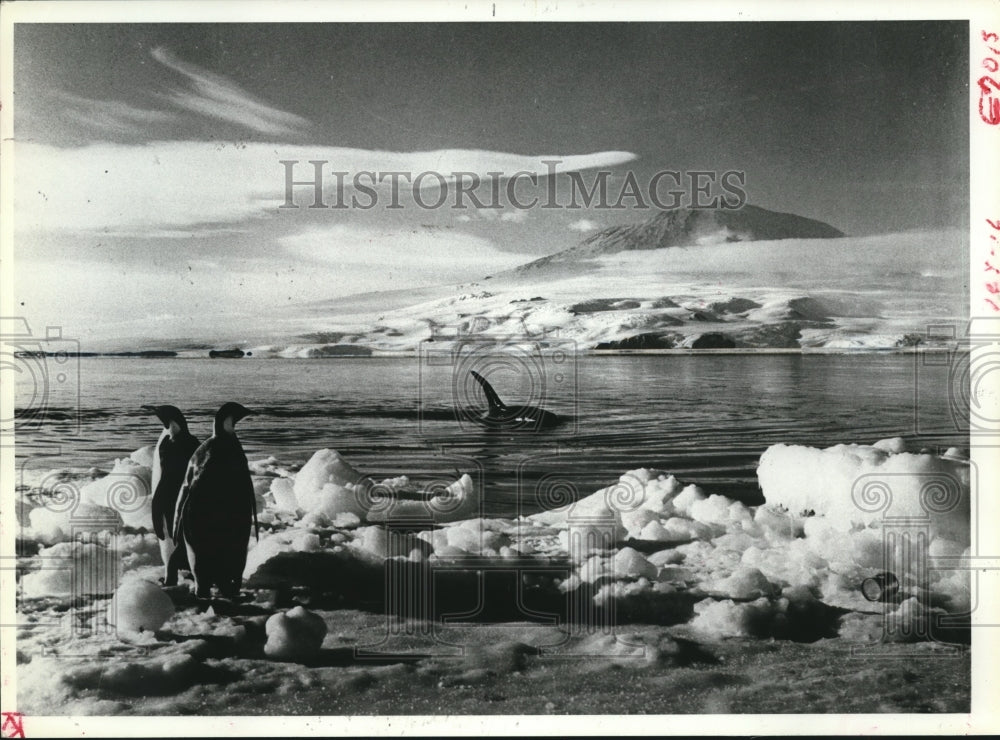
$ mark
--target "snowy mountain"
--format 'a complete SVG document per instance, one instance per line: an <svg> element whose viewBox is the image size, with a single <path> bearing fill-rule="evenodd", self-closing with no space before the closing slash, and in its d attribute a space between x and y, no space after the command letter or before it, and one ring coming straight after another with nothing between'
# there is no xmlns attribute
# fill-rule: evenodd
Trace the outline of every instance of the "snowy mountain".
<svg viewBox="0 0 1000 740"><path fill-rule="evenodd" d="M673 247L714 245L734 242L763 241L790 239L823 239L843 237L843 233L825 223L792 214L780 213L745 204L740 210L681 208L660 212L651 218L638 223L614 226L595 233L578 245L515 268L514 272L523 273L559 263L575 263L581 260L633 250L655 250Z"/></svg>
<svg viewBox="0 0 1000 740"><path fill-rule="evenodd" d="M660 213L642 222L601 230L574 247L473 282L356 294L317 303L281 305L239 333L159 343L186 355L204 356L205 341L216 347L239 347L257 357L321 357L418 351L422 343L490 339L503 340L554 338L574 342L581 351L740 349L820 350L893 349L929 345L926 328L933 324L953 324L960 335L968 318L968 235L961 231L930 231L847 237L830 225L798 216L747 206L740 211L679 209Z"/></svg>
<svg viewBox="0 0 1000 740"><path fill-rule="evenodd" d="M372 293L314 305L315 331L299 335L293 344L283 342L254 348L255 356L328 356L416 350L425 341L445 342L478 339L556 338L575 342L579 350L740 349L895 349L927 344L927 325L946 323L964 325L968 312L965 284L967 237L963 232L918 232L847 238L831 226L812 220L747 206L744 212L674 211L660 214L645 222L601 231L576 247L472 283L415 290L409 303L405 295Z"/></svg>

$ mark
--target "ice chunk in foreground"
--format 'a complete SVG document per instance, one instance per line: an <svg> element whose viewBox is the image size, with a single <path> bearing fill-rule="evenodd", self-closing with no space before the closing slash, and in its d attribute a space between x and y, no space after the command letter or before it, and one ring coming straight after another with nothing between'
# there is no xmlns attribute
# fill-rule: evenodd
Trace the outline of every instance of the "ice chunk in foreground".
<svg viewBox="0 0 1000 740"><path fill-rule="evenodd" d="M320 615L307 610L300 605L284 613L278 613L271 616L264 625L267 639L264 649L265 654L273 658L284 660L303 660L314 656L320 649L328 628Z"/></svg>
<svg viewBox="0 0 1000 740"><path fill-rule="evenodd" d="M270 490L275 502L275 506L277 510L294 514L298 509L298 502L295 494L294 485L294 481L287 478L278 477L273 479L270 484Z"/></svg>
<svg viewBox="0 0 1000 740"><path fill-rule="evenodd" d="M733 599L747 600L771 596L777 591L760 570L755 568L740 567L728 577L705 585L705 590Z"/></svg>
<svg viewBox="0 0 1000 740"><path fill-rule="evenodd" d="M614 574L618 577L640 578L638 577L655 578L657 574L657 567L648 561L641 553L630 547L624 547L616 554L613 562Z"/></svg>
<svg viewBox="0 0 1000 740"><path fill-rule="evenodd" d="M36 540L44 544L52 545L70 539L74 530L84 523L91 524L98 522L107 525L109 529L116 529L122 522L120 514L112 509L87 502L81 502L70 508L44 505L31 510L29 514L30 534Z"/></svg>
<svg viewBox="0 0 1000 740"><path fill-rule="evenodd" d="M82 594L107 594L114 591L118 583L121 556L118 552L94 543L62 542L48 548L42 548L38 554L38 560L45 565L42 569L25 574L21 582L23 596L27 598L50 596L60 597Z"/></svg>
<svg viewBox="0 0 1000 740"><path fill-rule="evenodd" d="M166 621L175 614L175 608L171 600L160 587L148 581L135 578L130 580L125 580L115 593L108 607L108 623L127 633L154 632L160 629Z"/></svg>

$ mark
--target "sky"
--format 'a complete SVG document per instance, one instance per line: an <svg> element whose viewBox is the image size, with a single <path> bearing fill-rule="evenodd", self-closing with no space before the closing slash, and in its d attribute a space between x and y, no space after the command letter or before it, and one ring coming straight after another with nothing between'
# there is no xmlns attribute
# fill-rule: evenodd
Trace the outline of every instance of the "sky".
<svg viewBox="0 0 1000 740"><path fill-rule="evenodd" d="M312 302L373 290L397 290L471 280L568 247L606 226L647 219L657 211L625 198L622 208L514 208L503 191L499 208L418 208L405 184L400 209L389 208L388 185L377 186L375 208L310 209L311 187L294 188L297 209L285 208L285 160L296 161L295 179L311 178L310 160L327 161L325 183L332 188L332 172L403 171L538 173L537 186L521 180L515 195L523 201L544 194L552 181L564 197L570 171L589 182L606 169L613 202L631 173L641 185L660 170L744 172L747 203L822 220L852 235L960 228L968 224L968 35L966 23L353 24L18 24L14 35L15 231L17 301L30 322L63 325L82 338L153 330L157 336L187 336L193 326L229 328ZM431 177L419 191L429 203L440 191ZM546 160L558 160L560 175L546 178Z"/></svg>

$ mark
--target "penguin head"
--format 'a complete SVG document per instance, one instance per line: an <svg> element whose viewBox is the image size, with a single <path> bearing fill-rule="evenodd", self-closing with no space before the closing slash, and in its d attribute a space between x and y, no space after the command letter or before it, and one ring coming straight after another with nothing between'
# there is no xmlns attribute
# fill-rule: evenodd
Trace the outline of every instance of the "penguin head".
<svg viewBox="0 0 1000 740"><path fill-rule="evenodd" d="M179 432L187 430L187 423L183 414L177 407L170 405L145 405L141 408L156 415L163 425L165 429L169 430L171 437L176 436Z"/></svg>
<svg viewBox="0 0 1000 740"><path fill-rule="evenodd" d="M226 402L218 411L215 418L215 434L224 433L233 434L235 425L238 421L254 412L235 402Z"/></svg>

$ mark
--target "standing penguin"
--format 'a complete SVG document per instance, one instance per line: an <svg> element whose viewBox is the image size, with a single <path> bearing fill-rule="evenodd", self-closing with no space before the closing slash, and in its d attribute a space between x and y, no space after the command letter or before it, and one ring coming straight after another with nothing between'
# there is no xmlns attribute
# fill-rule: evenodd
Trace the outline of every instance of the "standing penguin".
<svg viewBox="0 0 1000 740"><path fill-rule="evenodd" d="M199 597L209 596L212 585L217 585L224 596L235 597L239 592L246 560L251 521L257 531L256 506L252 482L245 454L235 432L235 423L252 412L236 402L226 402L215 416L213 435L198 447L188 465L174 516L174 538L183 540Z"/></svg>
<svg viewBox="0 0 1000 740"><path fill-rule="evenodd" d="M179 409L170 405L155 406L143 406L142 408L155 414L164 427L157 443L153 458L152 481L152 513L153 527L159 542L161 557L164 567L164 586L177 585L178 568L188 568L185 548L174 539L174 519L176 504L189 461L200 442L189 432L185 417Z"/></svg>

